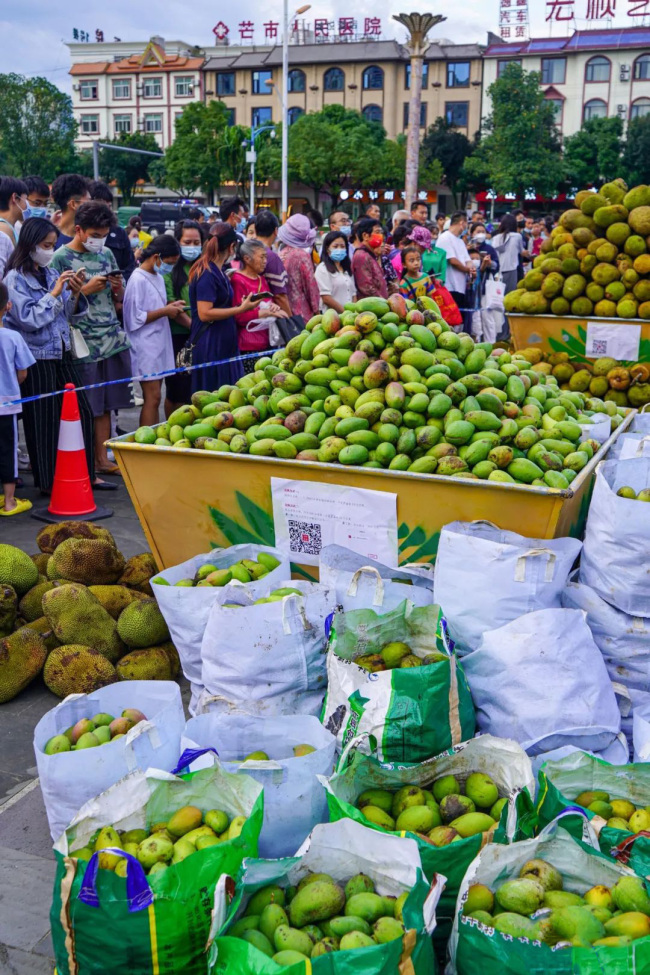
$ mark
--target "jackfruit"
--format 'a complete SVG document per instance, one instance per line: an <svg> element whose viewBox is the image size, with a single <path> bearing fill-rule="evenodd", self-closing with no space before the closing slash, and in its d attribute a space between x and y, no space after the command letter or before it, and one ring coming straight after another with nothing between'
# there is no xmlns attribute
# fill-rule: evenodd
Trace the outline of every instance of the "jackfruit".
<svg viewBox="0 0 650 975"><path fill-rule="evenodd" d="M525 314L544 314L548 309L548 301L540 291L526 291L522 296L519 302L519 311Z"/></svg>
<svg viewBox="0 0 650 975"><path fill-rule="evenodd" d="M628 222L635 234L645 237L650 234L650 206L645 205L637 207L630 212Z"/></svg>
<svg viewBox="0 0 650 975"><path fill-rule="evenodd" d="M31 622L43 616L42 599L43 594L49 591L55 587L55 583L50 581L38 583L23 596L19 604L19 609L21 617L27 622Z"/></svg>
<svg viewBox="0 0 650 975"><path fill-rule="evenodd" d="M47 576L47 564L50 557L48 553L41 553L35 554L30 556L30 557L37 567L40 574Z"/></svg>
<svg viewBox="0 0 650 975"><path fill-rule="evenodd" d="M580 317L587 317L591 315L593 310L593 303L585 296L580 296L572 301L571 306L571 314Z"/></svg>
<svg viewBox="0 0 650 975"><path fill-rule="evenodd" d="M643 237L635 234L629 237L626 241L624 246L624 250L626 254L633 258L637 257L646 252L646 243Z"/></svg>
<svg viewBox="0 0 650 975"><path fill-rule="evenodd" d="M618 364L617 360L610 357L602 357L594 361L593 368L593 374L596 376L606 376L610 370L616 368Z"/></svg>
<svg viewBox="0 0 650 975"><path fill-rule="evenodd" d="M624 180L619 178L605 184L600 188L599 193L607 199L610 205L621 204L627 191L627 185Z"/></svg>
<svg viewBox="0 0 650 975"><path fill-rule="evenodd" d="M603 299L595 304L594 309L594 314L598 317L611 317L616 316L616 303L607 299Z"/></svg>
<svg viewBox="0 0 650 975"><path fill-rule="evenodd" d="M580 206L581 211L588 216L592 216L598 209L607 205L607 199L599 194L586 191L582 191L576 198L576 205ZM582 198L582 193L588 194ZM578 203L578 197L581 197L580 203Z"/></svg>
<svg viewBox="0 0 650 975"><path fill-rule="evenodd" d="M523 287L528 291L539 291L544 280L544 274L540 271L535 270L533 271L529 271L525 276L522 282Z"/></svg>
<svg viewBox="0 0 650 975"><path fill-rule="evenodd" d="M150 578L158 573L158 568L153 557L148 551L131 557L126 561L124 569L118 581L121 584L145 593L152 597L153 593L149 582Z"/></svg>
<svg viewBox="0 0 650 975"><path fill-rule="evenodd" d="M564 258L561 263L561 270L563 275L568 276L579 273L580 269L580 261L575 257L568 258Z"/></svg>
<svg viewBox="0 0 650 975"><path fill-rule="evenodd" d="M22 627L0 641L0 703L4 703L12 699L30 683L40 672L47 658L47 651L42 637L33 630L27 627Z"/></svg>
<svg viewBox="0 0 650 975"><path fill-rule="evenodd" d="M585 214L582 210L576 209L571 209L563 212L560 217L559 224L563 229L570 232L580 227L592 227L592 222L591 217Z"/></svg>
<svg viewBox="0 0 650 975"><path fill-rule="evenodd" d="M628 297L626 296L617 303L616 310L617 316L623 318L637 318L638 302L632 297Z"/></svg>
<svg viewBox="0 0 650 975"><path fill-rule="evenodd" d="M597 259L594 254L588 254L581 259L579 269L580 273L584 275L589 275L597 263Z"/></svg>
<svg viewBox="0 0 650 975"><path fill-rule="evenodd" d="M595 283L605 287L614 281L620 279L621 274L617 267L607 263L599 263L592 269L592 279Z"/></svg>
<svg viewBox="0 0 650 975"><path fill-rule="evenodd" d="M570 310L570 304L564 297L558 296L551 302L551 312L556 315L560 316L567 315Z"/></svg>
<svg viewBox="0 0 650 975"><path fill-rule="evenodd" d="M110 661L98 651L85 645L63 645L54 649L47 658L43 672L44 682L50 691L62 698L74 693L90 693L114 682L118 679L115 669Z"/></svg>
<svg viewBox="0 0 650 975"><path fill-rule="evenodd" d="M564 283L561 295L569 301L572 301L581 295L585 289L586 285L586 279L581 275L575 274L568 277Z"/></svg>
<svg viewBox="0 0 650 975"><path fill-rule="evenodd" d="M650 254L642 254L635 258L633 266L634 270L641 275L650 274Z"/></svg>
<svg viewBox="0 0 650 975"><path fill-rule="evenodd" d="M177 679L181 669L180 658L177 649L171 641L167 641L159 646L165 651L169 660L172 679Z"/></svg>
<svg viewBox="0 0 650 975"><path fill-rule="evenodd" d="M504 297L504 308L506 312L519 312L519 302L522 296L526 293L525 289L517 289L510 292Z"/></svg>
<svg viewBox="0 0 650 975"><path fill-rule="evenodd" d="M547 298L553 298L559 294L560 294L564 285L564 277L559 273L552 271L545 277L541 287L542 294Z"/></svg>
<svg viewBox="0 0 650 975"><path fill-rule="evenodd" d="M125 655L116 665L117 676L122 680L170 680L172 676L172 669L168 653L162 646L153 646L148 648L135 650Z"/></svg>
<svg viewBox="0 0 650 975"><path fill-rule="evenodd" d="M622 247L631 233L630 227L624 223L614 223L607 228L606 234L607 240L618 248ZM604 258L598 258L601 260Z"/></svg>
<svg viewBox="0 0 650 975"><path fill-rule="evenodd" d="M18 596L22 596L30 589L37 584L39 574L38 569L30 557L20 549L8 544L0 544L0 585L7 585L12 586Z"/></svg>
<svg viewBox="0 0 650 975"><path fill-rule="evenodd" d="M43 595L43 612L48 619L55 635L60 643L90 646L113 663L124 653L124 647L118 635L116 623L92 593L86 587L73 583L57 586Z"/></svg>
<svg viewBox="0 0 650 975"><path fill-rule="evenodd" d="M120 637L127 646L135 648L151 647L169 640L169 632L165 621L154 599L145 599L134 602L121 613L117 623L117 629Z"/></svg>
<svg viewBox="0 0 650 975"><path fill-rule="evenodd" d="M26 627L31 629L40 634L44 641L46 649L48 653L60 644L58 643L47 617L43 616L38 619L26 624Z"/></svg>
<svg viewBox="0 0 650 975"><path fill-rule="evenodd" d="M97 585L115 583L123 571L125 563L123 555L108 541L97 539L84 539L68 538L57 547L48 564L48 573L51 579L50 566L62 578L72 582L78 582L87 585L93 584Z"/></svg>
<svg viewBox="0 0 650 975"><path fill-rule="evenodd" d="M628 216L628 210L619 203L602 207L595 212L593 216L594 221L598 227L605 228L617 222L623 222L627 220Z"/></svg>
<svg viewBox="0 0 650 975"><path fill-rule="evenodd" d="M544 261L541 263L540 268L543 274L558 273L561 271L561 260L557 258L551 258L545 257Z"/></svg>
<svg viewBox="0 0 650 975"><path fill-rule="evenodd" d="M116 547L113 536L108 530L93 523L71 520L45 526L39 532L36 539L38 546L42 553L52 554L60 543L70 538L85 539L98 539L106 541Z"/></svg>
<svg viewBox="0 0 650 975"><path fill-rule="evenodd" d="M616 246L608 241L603 241L597 249L595 255L599 262L612 263L614 262L618 254L618 250Z"/></svg>
<svg viewBox="0 0 650 975"><path fill-rule="evenodd" d="M627 290L624 283L621 281L613 281L605 288L605 297L609 300L616 302L619 302L625 295Z"/></svg>
<svg viewBox="0 0 650 975"><path fill-rule="evenodd" d="M18 600L17 595L12 586L6 585L0 586L0 637L10 634L14 630L17 614Z"/></svg>
<svg viewBox="0 0 650 975"><path fill-rule="evenodd" d="M132 590L121 584L113 585L97 585L88 587L89 591L95 596L106 611L110 614L113 619L117 619L126 606L133 602L146 597L135 590Z"/></svg>
<svg viewBox="0 0 650 975"><path fill-rule="evenodd" d="M646 320L650 319L650 301L646 301L641 304L638 309L637 313L639 318Z"/></svg>
<svg viewBox="0 0 650 975"><path fill-rule="evenodd" d="M591 301L595 303L601 300L605 297L605 291L603 287L592 282L587 285L586 291L586 295Z"/></svg>
<svg viewBox="0 0 650 975"><path fill-rule="evenodd" d="M580 227L572 232L572 237L575 244L581 248L585 248L595 239L595 235L593 231L587 227Z"/></svg>

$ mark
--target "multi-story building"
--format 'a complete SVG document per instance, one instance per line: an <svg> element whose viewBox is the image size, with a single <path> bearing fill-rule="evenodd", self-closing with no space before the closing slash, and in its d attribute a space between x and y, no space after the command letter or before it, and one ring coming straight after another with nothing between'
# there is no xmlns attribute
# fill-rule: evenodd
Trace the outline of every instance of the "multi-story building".
<svg viewBox="0 0 650 975"><path fill-rule="evenodd" d="M489 44L483 55L483 116L489 114L491 107L488 89L509 63L518 63L527 71L539 71L545 96L554 105L557 125L564 137L575 134L587 120L600 117L617 116L626 121L650 113L650 29L646 27L624 29L599 29L574 32L570 37L540 38L509 44L494 35L489 35Z"/></svg>
<svg viewBox="0 0 650 975"><path fill-rule="evenodd" d="M338 104L359 111L369 119L382 123L390 139L407 129L410 77L410 65L407 50L396 41L364 40L355 42L290 44L289 97L288 115L290 125L303 113L317 111L330 104ZM207 57L205 67L205 98L222 100L230 110L232 123L250 126L281 119L282 51L280 46L249 46L241 48L222 47L212 56ZM444 117L471 138L480 126L482 72L481 47L477 44L454 44L446 39L431 42L425 56L420 124L423 131L439 117Z"/></svg>
<svg viewBox="0 0 650 975"><path fill-rule="evenodd" d="M178 41L166 43L161 37L154 37L147 44L129 42L69 43L73 63L71 68L73 109L79 128L77 144L80 149L89 148L93 141L119 137L121 133L139 132L153 134L162 150L173 142L175 120L187 103L202 99L202 70L205 55L186 43Z"/></svg>

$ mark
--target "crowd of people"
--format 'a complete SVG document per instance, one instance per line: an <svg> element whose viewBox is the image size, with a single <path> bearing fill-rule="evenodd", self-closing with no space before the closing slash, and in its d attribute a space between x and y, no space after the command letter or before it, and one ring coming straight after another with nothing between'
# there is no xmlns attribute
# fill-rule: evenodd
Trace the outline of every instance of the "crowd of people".
<svg viewBox="0 0 650 975"><path fill-rule="evenodd" d="M46 496L53 487L61 398L47 395L63 389L66 383L91 387L78 393L85 448L94 489L115 491L119 469L106 448L118 411L132 406L131 377L142 377L141 425L157 425L162 402L165 416L190 399L192 392L232 383L254 367L255 358L297 331L313 316L330 308L342 313L346 304L366 296L433 297L446 317L477 309L488 279L500 273L506 292L513 289L551 228L517 211L492 228L482 212L439 214L430 222L428 204L415 200L409 210L397 210L385 227L379 207L372 203L355 223L343 209L331 213L324 233L324 218L317 210L293 214L282 225L269 208L250 215L244 201L235 196L222 199L218 216L208 221L199 208L169 232L152 237L136 215L124 229L117 224L110 187L77 174L62 174L50 186L41 177L0 177L0 323L0 406L0 517L28 510L30 501L16 498L18 414L22 413L25 441L35 486ZM160 378L179 364L195 368ZM495 339L503 315L489 325ZM31 399L23 404L1 405L22 397Z"/></svg>

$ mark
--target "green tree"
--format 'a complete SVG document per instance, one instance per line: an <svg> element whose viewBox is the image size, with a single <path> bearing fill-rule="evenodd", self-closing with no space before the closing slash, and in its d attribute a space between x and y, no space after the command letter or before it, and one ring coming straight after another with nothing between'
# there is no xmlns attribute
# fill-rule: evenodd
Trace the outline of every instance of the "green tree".
<svg viewBox="0 0 650 975"><path fill-rule="evenodd" d="M149 180L149 169L155 157L137 153L121 152L110 149L101 149L100 154L99 166L102 177L108 180L115 180L122 196L123 205L131 205L138 180ZM153 135L140 133L125 134L123 132L117 140L105 140L108 144L153 152L160 152L160 148Z"/></svg>
<svg viewBox="0 0 650 975"><path fill-rule="evenodd" d="M42 77L27 78L13 73L0 75L0 90L2 94L2 106L0 112L0 155L4 171L13 175L38 174L49 182L61 173L72 169L75 156L74 141L77 131L70 97Z"/></svg>
<svg viewBox="0 0 650 975"><path fill-rule="evenodd" d="M621 168L623 122L618 116L606 118L596 118L586 121L579 131L565 139L564 148L564 158L567 182L572 186L581 188L590 185L599 186L619 176Z"/></svg>
<svg viewBox="0 0 650 975"><path fill-rule="evenodd" d="M165 152L164 169L164 185L185 195L193 193L200 188L212 195L226 178L232 178L232 169L238 169L239 157L243 157L241 142L246 135L241 126L228 127L228 110L222 101L212 101L206 104L197 101L187 105L175 123L175 139ZM239 153L233 152L237 144Z"/></svg>
<svg viewBox="0 0 650 975"><path fill-rule="evenodd" d="M648 181L648 161L650 157L650 115L630 120L627 135L627 139L622 158L622 175L631 187Z"/></svg>
<svg viewBox="0 0 650 975"><path fill-rule="evenodd" d="M438 117L428 130L422 142L421 151L421 158L429 169L437 163L441 172L441 181L450 189L456 206L460 205L460 196L465 190L465 175L464 166L465 162L471 155L473 148L470 140L442 117Z"/></svg>
<svg viewBox="0 0 650 975"><path fill-rule="evenodd" d="M511 62L496 81L489 86L488 93L492 102L492 112L483 122L482 136L474 152L467 160L464 168L469 177L481 181L499 194L514 193L518 200L524 201L526 192L533 189L543 197L553 197L564 175L560 136L555 126L553 107L540 87L540 73L524 71L519 64Z"/></svg>

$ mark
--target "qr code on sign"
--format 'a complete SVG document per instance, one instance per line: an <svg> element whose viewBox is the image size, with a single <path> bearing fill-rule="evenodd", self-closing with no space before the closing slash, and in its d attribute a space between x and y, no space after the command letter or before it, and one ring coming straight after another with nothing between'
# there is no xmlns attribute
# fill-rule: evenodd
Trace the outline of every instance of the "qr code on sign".
<svg viewBox="0 0 650 975"><path fill-rule="evenodd" d="M592 351L594 355L603 356L607 355L608 348L608 344L607 340L599 339L592 339Z"/></svg>
<svg viewBox="0 0 650 975"><path fill-rule="evenodd" d="M292 553L301 553L307 555L319 555L322 547L321 530L321 525L316 523L307 523L289 519L288 523L290 543L290 549Z"/></svg>

